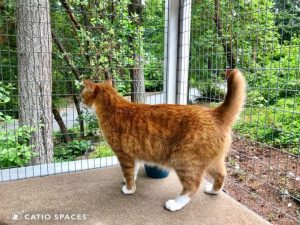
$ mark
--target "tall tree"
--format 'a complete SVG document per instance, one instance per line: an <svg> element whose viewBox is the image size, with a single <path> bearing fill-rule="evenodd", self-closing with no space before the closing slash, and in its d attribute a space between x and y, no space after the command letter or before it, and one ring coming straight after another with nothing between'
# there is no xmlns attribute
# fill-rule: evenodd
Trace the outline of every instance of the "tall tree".
<svg viewBox="0 0 300 225"><path fill-rule="evenodd" d="M225 41L227 40L224 38L223 30L223 27L220 12L220 0L215 0L215 15L214 19L216 27L217 32L222 41L222 44L224 52L226 56L227 61L230 68L235 68L236 66L236 58L232 48L232 43L231 36L229 41Z"/></svg>
<svg viewBox="0 0 300 225"><path fill-rule="evenodd" d="M285 40L290 40L293 35L297 35L299 38L300 32L300 1L290 0L275 0L274 10L276 15L275 23L278 28L279 33L282 35L282 39Z"/></svg>
<svg viewBox="0 0 300 225"><path fill-rule="evenodd" d="M75 79L79 81L81 79L80 76L81 75L80 72L76 66L75 66L71 57L66 51L64 47L59 39L53 31L51 32L53 40L59 50L63 55L63 57L67 64L70 68L75 77ZM77 94L73 93L72 82L69 78L65 78L66 80L66 86L68 87L67 89L70 95L72 96L75 106L78 116L80 128L80 136L83 137L84 135L84 124L82 116L83 114L80 106L80 102L79 97ZM56 116L54 113L54 117L57 118ZM64 132L63 130L60 131Z"/></svg>
<svg viewBox="0 0 300 225"><path fill-rule="evenodd" d="M130 0L130 4L128 6L128 11L129 17L135 26L135 30L129 35L129 43L132 53L133 65L130 69L131 85L131 101L136 102L145 102L145 91L144 76L143 61L142 54L143 50L142 25L142 18L144 7L143 0Z"/></svg>
<svg viewBox="0 0 300 225"><path fill-rule="evenodd" d="M34 128L30 141L36 154L32 163L36 164L41 163L51 162L53 155L52 126L52 101L51 97L52 91L51 66L52 62L51 57L52 50L49 0L17 0L17 37L18 59L18 74L20 115L19 116L20 125L28 125Z"/></svg>

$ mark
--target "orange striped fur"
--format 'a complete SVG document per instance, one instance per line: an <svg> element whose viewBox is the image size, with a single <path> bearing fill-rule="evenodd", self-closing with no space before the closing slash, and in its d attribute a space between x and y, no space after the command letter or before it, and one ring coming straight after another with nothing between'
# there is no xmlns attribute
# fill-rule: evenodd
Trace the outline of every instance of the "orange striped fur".
<svg viewBox="0 0 300 225"><path fill-rule="evenodd" d="M225 161L226 154L230 147L231 141L231 127L234 122L241 111L244 103L246 83L244 78L240 71L236 69L228 74L228 91L223 104L216 108L212 109L194 105L172 105L166 104L156 105L138 104L127 101L115 91L110 82L94 83L88 80L84 81L85 87L82 93L82 97L85 104L90 107L94 108L98 118L100 126L109 144L119 160L126 183L127 190L135 190L134 171L136 160L150 162L165 167L174 169L178 176L183 187L181 195L185 195L190 198L195 194L199 187L201 179L206 172L214 178L213 191L217 192L222 188L226 174Z"/></svg>

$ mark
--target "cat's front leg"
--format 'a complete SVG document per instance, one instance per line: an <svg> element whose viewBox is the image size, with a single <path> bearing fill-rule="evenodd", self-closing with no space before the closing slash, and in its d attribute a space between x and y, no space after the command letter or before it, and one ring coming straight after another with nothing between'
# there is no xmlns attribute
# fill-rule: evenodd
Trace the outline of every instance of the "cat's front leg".
<svg viewBox="0 0 300 225"><path fill-rule="evenodd" d="M137 177L139 170L139 169L143 164L141 161L135 160L134 173L134 181L138 180L137 179Z"/></svg>
<svg viewBox="0 0 300 225"><path fill-rule="evenodd" d="M123 193L126 194L131 194L135 193L136 189L135 181L134 176L135 164L134 160L127 156L118 156L118 157L122 171L125 181L125 185L123 185L122 190Z"/></svg>

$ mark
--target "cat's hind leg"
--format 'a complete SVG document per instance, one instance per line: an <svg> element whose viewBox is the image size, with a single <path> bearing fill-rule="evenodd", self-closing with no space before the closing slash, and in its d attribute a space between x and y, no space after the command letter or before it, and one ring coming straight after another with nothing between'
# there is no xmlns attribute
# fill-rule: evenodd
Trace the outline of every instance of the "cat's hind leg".
<svg viewBox="0 0 300 225"><path fill-rule="evenodd" d="M142 162L141 162L137 160L135 160L134 173L134 180L135 182L137 180L137 176L139 171L139 169L142 165ZM123 182L126 183L126 180L124 176L123 178Z"/></svg>
<svg viewBox="0 0 300 225"><path fill-rule="evenodd" d="M213 162L212 163L209 167L207 171L210 176L214 179L213 185L210 184L206 185L205 189L205 193L210 194L218 194L222 189L224 184L225 176L226 178L226 173L225 160L224 159L220 159Z"/></svg>
<svg viewBox="0 0 300 225"><path fill-rule="evenodd" d="M167 209L171 211L176 211L181 209L189 203L190 199L194 196L198 189L199 188L203 173L204 169L197 167L189 167L191 168L186 168L184 169L180 168L176 169L175 167L175 170L178 176L183 187L181 194L174 199L172 199L168 200L165 204L166 209Z"/></svg>

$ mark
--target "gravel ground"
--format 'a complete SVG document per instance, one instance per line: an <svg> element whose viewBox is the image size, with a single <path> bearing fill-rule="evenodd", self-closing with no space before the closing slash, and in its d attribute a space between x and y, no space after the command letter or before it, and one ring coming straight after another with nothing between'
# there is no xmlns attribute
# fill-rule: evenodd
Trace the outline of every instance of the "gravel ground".
<svg viewBox="0 0 300 225"><path fill-rule="evenodd" d="M235 136L233 140L231 151L227 158L227 169L228 175L224 189L225 192L272 223L281 225L296 224L300 225L300 156L291 155L270 147L255 143L248 140L238 138Z"/></svg>

